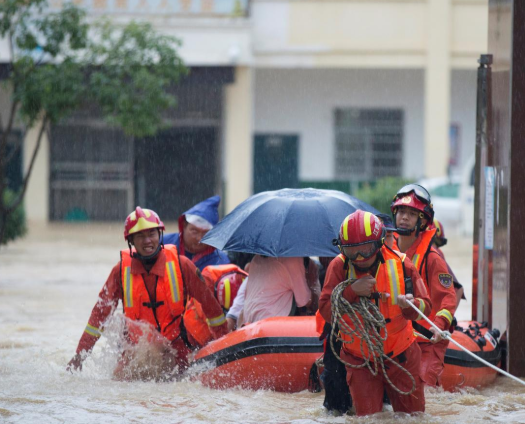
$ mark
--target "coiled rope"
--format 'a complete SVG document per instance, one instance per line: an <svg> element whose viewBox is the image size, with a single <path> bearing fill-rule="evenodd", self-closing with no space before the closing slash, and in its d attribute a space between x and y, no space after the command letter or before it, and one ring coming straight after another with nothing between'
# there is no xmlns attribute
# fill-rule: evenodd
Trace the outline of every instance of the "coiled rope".
<svg viewBox="0 0 525 424"><path fill-rule="evenodd" d="M332 314L332 328L330 336L330 345L335 356L344 364L352 368L368 368L372 375L377 376L380 367L386 380L394 390L403 395L410 395L416 388L415 380L408 370L384 353L383 343L387 338L386 322L378 307L366 297L360 297L357 303L351 303L343 297L344 290L356 280L350 279L340 283L333 291L331 296ZM360 341L360 348L364 362L358 365L350 364L341 358L334 346L334 340L339 340L344 344L352 344L356 338ZM385 358L407 374L412 382L412 387L410 391L406 392L395 386L388 376L384 362ZM340 334L348 336L349 340L343 340L336 332L337 326ZM351 326L343 317L348 316L352 322ZM369 354L364 354L366 346ZM381 337L381 330L385 332Z"/></svg>

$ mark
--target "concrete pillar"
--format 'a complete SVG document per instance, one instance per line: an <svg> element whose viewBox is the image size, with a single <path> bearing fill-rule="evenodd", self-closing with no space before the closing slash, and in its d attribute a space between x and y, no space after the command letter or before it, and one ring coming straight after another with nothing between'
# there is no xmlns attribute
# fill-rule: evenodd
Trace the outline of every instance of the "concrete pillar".
<svg viewBox="0 0 525 424"><path fill-rule="evenodd" d="M40 147L32 172L24 199L26 217L29 223L44 223L48 222L49 214L49 190L50 172L49 168L50 160L50 146L46 131L44 132L42 141ZM33 153L35 148L40 127L40 121L36 126L27 132L24 142L23 161L24 176L25 176Z"/></svg>
<svg viewBox="0 0 525 424"><path fill-rule="evenodd" d="M428 23L427 58L425 78L425 137L424 141L425 157L425 177L437 177L446 175L449 156L449 141L450 107L451 96L450 89L450 50L451 12L451 0L428 0Z"/></svg>
<svg viewBox="0 0 525 424"><path fill-rule="evenodd" d="M235 69L235 80L233 84L226 86L225 93L224 158L225 199L225 212L228 213L253 193L253 111L254 107L253 82L253 69L242 66Z"/></svg>

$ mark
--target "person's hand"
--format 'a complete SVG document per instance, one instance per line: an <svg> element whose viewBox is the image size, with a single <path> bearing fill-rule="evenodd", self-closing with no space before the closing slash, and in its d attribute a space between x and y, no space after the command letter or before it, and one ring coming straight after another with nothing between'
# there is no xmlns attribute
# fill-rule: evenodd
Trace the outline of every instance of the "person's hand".
<svg viewBox="0 0 525 424"><path fill-rule="evenodd" d="M376 279L370 275L365 276L360 278L351 284L352 289L356 295L361 296L369 297L371 294L376 283Z"/></svg>
<svg viewBox="0 0 525 424"><path fill-rule="evenodd" d="M80 354L75 354L75 355L69 362L66 367L66 371L73 372L71 371L82 370L82 358Z"/></svg>
<svg viewBox="0 0 525 424"><path fill-rule="evenodd" d="M227 317L226 320L228 331L229 332L234 331L236 328L236 320L232 318Z"/></svg>
<svg viewBox="0 0 525 424"><path fill-rule="evenodd" d="M397 299L398 306L403 309L408 308L409 308L408 302L409 303L414 303L414 297L412 294L409 294L405 295L399 295Z"/></svg>
<svg viewBox="0 0 525 424"><path fill-rule="evenodd" d="M430 342L434 344L439 342L444 339L443 338L440 331L436 330L434 327L430 327L430 329L429 330L434 334L432 338L431 337Z"/></svg>

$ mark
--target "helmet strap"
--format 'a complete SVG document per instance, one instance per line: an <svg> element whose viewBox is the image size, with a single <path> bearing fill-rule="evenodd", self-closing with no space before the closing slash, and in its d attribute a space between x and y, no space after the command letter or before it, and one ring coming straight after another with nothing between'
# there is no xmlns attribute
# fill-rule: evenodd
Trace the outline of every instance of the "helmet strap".
<svg viewBox="0 0 525 424"><path fill-rule="evenodd" d="M420 216L418 216L418 219L416 225L416 229L415 227L416 235L415 233L416 238L418 237L422 228L421 229L422 224L422 220Z"/></svg>

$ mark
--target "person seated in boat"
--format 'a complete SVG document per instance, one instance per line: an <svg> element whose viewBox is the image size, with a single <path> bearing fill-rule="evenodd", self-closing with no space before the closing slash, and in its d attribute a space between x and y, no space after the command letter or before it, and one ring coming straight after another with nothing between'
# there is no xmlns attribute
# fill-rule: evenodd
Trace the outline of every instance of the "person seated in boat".
<svg viewBox="0 0 525 424"><path fill-rule="evenodd" d="M386 389L394 411L410 413L423 412L425 408L424 388L420 376L420 366L421 350L416 342L412 327L412 320L417 319L419 315L408 303L412 303L427 315L431 309L430 299L421 277L412 263L406 256L389 248L383 243L387 232L380 220L371 213L358 210L345 218L341 225L339 236L335 241L341 252L329 265L324 286L319 300L319 312L322 318L333 326L340 324L332 322L332 292L342 282L349 284L341 294L352 305L359 305L361 297L371 298L385 318L386 338L381 344L384 354L395 361L397 366L385 359L386 376L380 366L375 376L363 363L371 355L362 344L367 335L361 334L347 314L342 315L346 325L357 332L353 335L339 327L340 336L343 341L340 351L334 353L347 363L346 376L356 414L360 416L381 412L383 408L383 396ZM399 393L388 382L387 377L397 389L407 392L414 390L408 395ZM358 319L364 319L357 310Z"/></svg>
<svg viewBox="0 0 525 424"><path fill-rule="evenodd" d="M248 278L243 280L243 281L231 306L226 315L227 326L229 331L234 331L237 327L237 321L244 307L245 291ZM236 265L246 272L249 272L250 263L254 256L252 253L236 252L228 252L231 263Z"/></svg>
<svg viewBox="0 0 525 424"><path fill-rule="evenodd" d="M433 246L441 257L444 259L447 264L448 270L453 279L453 283L456 295L456 307L458 307L461 300L466 298L464 294L464 287L460 284L450 266L446 260L445 256L441 248L446 245L448 241L445 235L444 228L441 222L434 218L433 225L428 228L432 229L435 228L436 232L433 242Z"/></svg>
<svg viewBox="0 0 525 424"><path fill-rule="evenodd" d="M278 258L255 255L250 263L249 274L246 285L243 311L237 322L238 328L245 323L252 323L269 317L303 315L308 314L313 315L317 309L320 290L317 265L308 258L292 257L282 257Z"/></svg>
<svg viewBox="0 0 525 424"><path fill-rule="evenodd" d="M135 379L134 374L130 372L132 365L136 370L139 357L148 357L148 348L164 363L160 367L163 373L181 373L188 365L188 356L190 349L182 318L186 305L186 296L198 299L207 318L213 337L217 338L227 333L226 320L221 307L212 292L207 286L198 268L185 256L179 255L175 246L162 244L162 235L165 228L159 217L154 211L138 207L125 219L124 230L124 237L129 247L120 252L120 260L113 268L99 295L88 322L77 346L76 353L67 366L68 370L81 369L84 360L101 336L105 323L117 308L119 301L122 301L126 323L126 347L114 373L115 378L120 380ZM139 378L163 379L167 374L147 376L139 372Z"/></svg>
<svg viewBox="0 0 525 424"><path fill-rule="evenodd" d="M216 265L229 264L230 261L226 253L206 244L200 242L201 240L219 221L218 207L220 202L220 196L213 196L197 204L179 216L178 220L179 228L179 233L165 233L164 238L164 244L172 244L176 246L180 254L185 256L191 260L201 271L208 265Z"/></svg>
<svg viewBox="0 0 525 424"><path fill-rule="evenodd" d="M210 289L215 295L225 314L227 314L235 300L241 286L249 275L235 264L226 265L208 266L202 271L202 275ZM188 334L188 338L191 344L196 347L201 347L205 345L213 339L213 335L207 321L201 305L197 300L192 298L188 302L184 316L184 323ZM229 325L227 330L231 331Z"/></svg>
<svg viewBox="0 0 525 424"><path fill-rule="evenodd" d="M391 204L391 209L396 227L404 231L398 233L397 245L400 252L405 253L412 261L420 274L431 297L432 305L432 310L429 318L440 331L452 329L457 303L452 276L446 263L433 246L431 245L437 229L429 229L434 217L434 212L430 195L424 187L416 184L410 184L401 188L396 194ZM441 375L443 371L445 354L449 341L442 338L441 333L425 321L413 322L414 329L418 334L418 342L422 350L421 369L421 377L426 385L433 387L440 385Z"/></svg>

